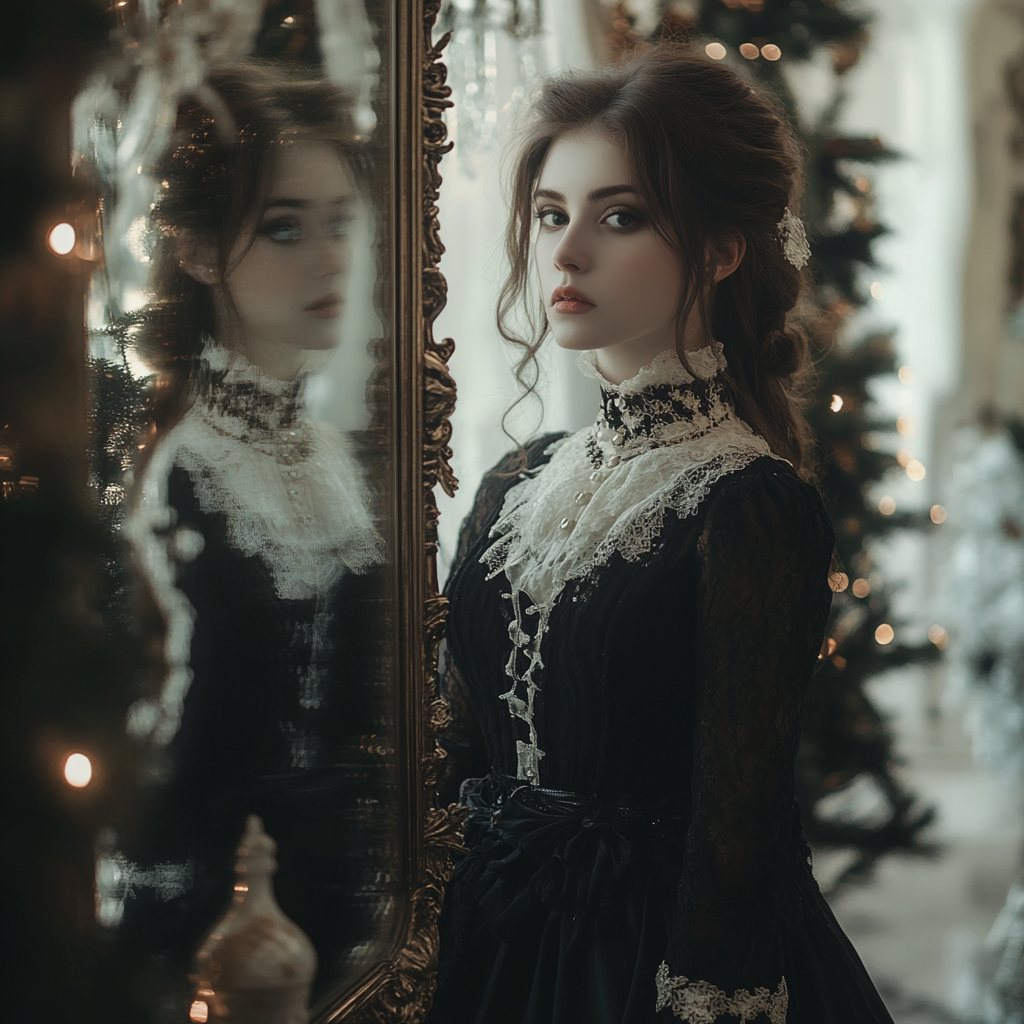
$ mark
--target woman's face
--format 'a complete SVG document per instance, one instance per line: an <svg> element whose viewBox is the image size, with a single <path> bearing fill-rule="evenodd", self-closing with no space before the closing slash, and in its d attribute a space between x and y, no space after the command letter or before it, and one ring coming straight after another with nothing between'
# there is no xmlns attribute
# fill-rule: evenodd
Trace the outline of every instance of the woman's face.
<svg viewBox="0 0 1024 1024"><path fill-rule="evenodd" d="M233 252L224 286L231 301L223 314L233 323L228 333L259 362L273 361L273 352L296 359L303 350L326 350L339 344L338 325L351 259L348 230L357 196L349 169L329 143L313 141L287 141L280 146L270 198L264 208L257 212L253 235L244 234Z"/></svg>
<svg viewBox="0 0 1024 1024"><path fill-rule="evenodd" d="M680 262L657 234L637 195L635 179L628 169L623 148L603 134L588 132L557 139L548 151L534 195L535 214L540 224L534 247L540 285L552 332L558 345L571 350L599 350L598 364L607 376L626 379L661 352L676 345L676 316L684 283Z"/></svg>

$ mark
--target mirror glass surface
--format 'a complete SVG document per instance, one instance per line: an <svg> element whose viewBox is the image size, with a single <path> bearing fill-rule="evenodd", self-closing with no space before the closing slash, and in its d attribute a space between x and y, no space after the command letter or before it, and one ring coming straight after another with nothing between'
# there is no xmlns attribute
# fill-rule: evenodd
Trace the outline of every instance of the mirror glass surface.
<svg viewBox="0 0 1024 1024"><path fill-rule="evenodd" d="M387 955L401 908L404 849L392 642L392 439L388 430L392 333L391 5L381 0L178 3L116 4L120 27L73 109L76 171L98 195L98 218L79 218L70 241L94 267L87 302L93 432L89 483L112 541L102 604L107 625L144 666L125 726L140 748L136 803L98 840L96 914L137 1000L153 1020L187 1020L191 957L232 896L234 854L248 814L258 814L278 847L275 892L284 911L313 941L319 961L313 992L314 1015L336 1003L367 968Z"/></svg>

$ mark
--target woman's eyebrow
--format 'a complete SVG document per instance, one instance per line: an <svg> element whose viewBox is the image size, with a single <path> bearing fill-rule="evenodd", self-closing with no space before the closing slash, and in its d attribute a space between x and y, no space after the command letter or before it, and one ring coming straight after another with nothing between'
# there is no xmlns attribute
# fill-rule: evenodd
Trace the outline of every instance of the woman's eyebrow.
<svg viewBox="0 0 1024 1024"><path fill-rule="evenodd" d="M289 208L306 209L315 204L315 201L305 199L282 197L276 197L269 200L266 204L265 209L278 208ZM328 201L331 206L343 206L350 205L353 201L353 196L349 195L343 195Z"/></svg>
<svg viewBox="0 0 1024 1024"><path fill-rule="evenodd" d="M638 190L635 186L624 184L601 187L588 193L587 198L588 202L596 202L620 194L636 194ZM548 189L540 189L534 192L534 199L547 199L565 203L565 197L562 193Z"/></svg>

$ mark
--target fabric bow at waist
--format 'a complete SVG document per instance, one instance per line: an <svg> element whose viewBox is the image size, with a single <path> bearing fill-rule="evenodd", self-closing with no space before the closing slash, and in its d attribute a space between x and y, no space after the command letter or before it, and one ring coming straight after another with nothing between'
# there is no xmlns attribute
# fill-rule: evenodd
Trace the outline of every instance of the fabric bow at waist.
<svg viewBox="0 0 1024 1024"><path fill-rule="evenodd" d="M470 892L488 926L497 937L507 940L526 916L542 905L549 910L575 912L575 929L604 904L625 898L627 888L648 884L680 862L686 823L676 807L674 814L659 813L657 807L610 805L595 797L537 788L507 776L491 775L464 787L463 802L469 806L465 840L472 853L458 865L453 882Z"/></svg>

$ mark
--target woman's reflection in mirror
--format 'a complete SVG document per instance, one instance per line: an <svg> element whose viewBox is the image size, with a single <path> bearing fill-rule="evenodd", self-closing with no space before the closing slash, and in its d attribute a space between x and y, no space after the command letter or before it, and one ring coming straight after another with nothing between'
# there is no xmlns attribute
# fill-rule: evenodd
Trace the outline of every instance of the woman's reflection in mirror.
<svg viewBox="0 0 1024 1024"><path fill-rule="evenodd" d="M310 354L335 349L352 255L348 228L358 208L362 160L340 95L325 80L302 79L276 65L252 63L211 74L201 99L188 98L178 106L177 144L162 162L153 220L162 233L153 258L152 298L138 351L156 373L150 433L144 437L127 528L144 586L164 629L158 685L129 712L129 730L146 743L151 791L145 815L123 835L108 899L122 901L121 944L147 965L137 973L171 1019L180 1012L189 957L230 896L233 855L247 814L258 813L279 845L278 896L283 910L312 937L321 961L316 991L332 983L373 933L370 877L379 851L374 812L388 783L379 748L365 739L385 732L378 647L372 641L381 595L382 541L350 439L306 413L304 391Z"/></svg>

